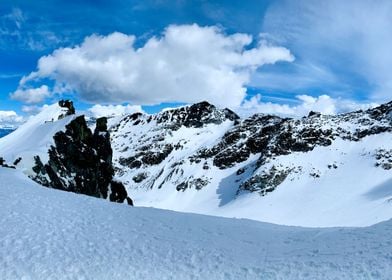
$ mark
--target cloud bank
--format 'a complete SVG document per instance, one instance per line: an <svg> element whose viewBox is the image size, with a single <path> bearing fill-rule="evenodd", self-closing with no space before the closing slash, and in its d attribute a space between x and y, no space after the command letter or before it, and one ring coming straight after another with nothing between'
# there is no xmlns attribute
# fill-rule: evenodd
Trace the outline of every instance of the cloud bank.
<svg viewBox="0 0 392 280"><path fill-rule="evenodd" d="M138 112L144 112L141 106L137 105L101 105L97 104L88 109L88 111L92 116L96 118L105 116L106 117L114 116L118 116L135 113Z"/></svg>
<svg viewBox="0 0 392 280"><path fill-rule="evenodd" d="M24 88L22 87L18 89L10 95L11 99L21 101L28 104L39 103L43 101L48 97L52 95L47 85L43 85L37 88Z"/></svg>
<svg viewBox="0 0 392 280"><path fill-rule="evenodd" d="M142 47L135 48L136 37L116 32L106 36L93 35L86 38L82 44L71 48L61 48L39 59L37 70L21 80L18 90L11 95L14 99L23 100L22 94L30 96L25 98L26 102L33 103L43 101L38 97L46 94L45 88L40 87L40 95L30 85L42 79L49 79L55 81L54 92L74 92L83 100L92 103L121 103L128 102L134 104L152 105L164 102L182 102L191 103L206 100L221 106L237 107L246 97L246 86L249 82L252 73L265 64L273 64L279 61L291 62L295 59L287 48L268 45L266 41L254 42L250 35L239 33L228 35L216 26L201 27L193 23L193 25L174 25L167 27L161 36L148 39Z"/></svg>
<svg viewBox="0 0 392 280"><path fill-rule="evenodd" d="M5 128L3 127L10 128L15 128L25 121L23 117L18 115L15 111L0 111L0 128Z"/></svg>
<svg viewBox="0 0 392 280"><path fill-rule="evenodd" d="M288 117L302 117L308 115L310 111L319 112L323 114L333 115L343 113L359 110L363 110L380 105L376 103L362 103L340 98L333 98L327 95L321 95L317 97L313 97L308 95L296 95L295 104L290 105L286 104L280 104L269 102L264 102L262 99L262 95L258 94L243 102L242 106L237 111L241 116L246 117L257 113L270 114Z"/></svg>

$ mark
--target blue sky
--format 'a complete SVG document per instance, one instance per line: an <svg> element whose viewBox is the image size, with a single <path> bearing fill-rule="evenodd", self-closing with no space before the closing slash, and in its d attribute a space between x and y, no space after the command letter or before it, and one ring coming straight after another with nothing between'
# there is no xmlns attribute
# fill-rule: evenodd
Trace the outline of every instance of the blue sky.
<svg viewBox="0 0 392 280"><path fill-rule="evenodd" d="M299 95L313 96L304 106L309 109L313 103L319 107L318 96L328 96L333 113L353 107L346 104L370 104L389 101L392 84L391 66L392 58L390 51L392 44L391 18L392 6L390 1L315 1L251 0L235 1L193 1L179 0L175 1L157 0L146 1L116 0L63 0L12 1L4 0L0 4L0 110L11 110L21 115L42 105L57 100L60 96L71 97L81 109L87 109L97 103L143 105L144 111L153 112L165 107L197 101L196 95L200 92L200 97L226 105L240 108L245 102L250 110L249 100L257 96L252 102L252 111L265 109L269 102L291 106L302 106L304 101ZM157 93L151 96L141 90L140 97L136 91L138 87L143 89L148 80L138 79L131 86L128 99L126 88L112 89L112 79L105 84L83 85L83 81L71 80L75 73L87 68L64 72L61 57L53 55L57 66L48 74L37 67L38 60L44 56L52 55L54 51L66 47L74 48L83 44L85 38L95 34L101 35L95 42L102 44L107 41L132 46L135 52L115 57L117 62L134 58L140 60L133 69L121 73L126 80L131 75L151 74L139 64L151 65L152 61L176 62L172 55L183 51L179 46L189 34L211 34L211 40L224 40L223 52L229 47L231 52L219 59L225 60L248 51L263 53L266 57L260 59L257 63L245 62L246 56L242 55L233 63L206 65L199 66L227 71L216 74L216 87L211 81L207 84L184 82L185 87L177 86L174 91L196 89L182 98L181 93L171 93L173 84L161 87L167 91L160 93L162 78L151 78L151 86L145 89ZM47 85L50 93L39 91L45 98L27 100L23 96L29 89L38 88L43 84ZM160 41L156 51L145 51L145 55L138 57L137 50L144 47L155 35ZM218 93L237 86L240 92L244 87L247 93L231 98L237 93L227 91L227 96ZM239 44L232 36L239 33L253 37L250 43L244 37ZM38 71L23 87L19 86L21 78ZM169 72L175 76L188 71L184 65ZM170 34L182 37L171 50ZM206 47L204 42L195 41L195 52ZM125 91L120 94L101 92L109 89ZM125 36L108 40L114 31ZM200 55L188 63L195 63L204 57L200 51ZM233 79L219 78L234 71ZM72 53L75 55L87 50L82 48ZM273 58L275 51L286 51ZM164 50L168 52L168 56L159 56ZM212 31L204 29L211 26L217 28ZM97 72L96 82L103 74ZM197 24L197 30L191 28L192 24ZM116 75L117 68L110 68ZM188 57L177 57L182 61ZM66 86L60 90L58 85ZM170 29L170 25L179 27ZM219 51L219 42L215 47ZM217 95L213 92L217 87Z"/></svg>

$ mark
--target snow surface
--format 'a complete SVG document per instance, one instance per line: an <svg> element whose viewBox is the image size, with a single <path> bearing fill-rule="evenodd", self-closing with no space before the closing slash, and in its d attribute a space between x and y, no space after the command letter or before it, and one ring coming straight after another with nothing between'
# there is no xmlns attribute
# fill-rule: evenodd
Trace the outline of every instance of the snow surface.
<svg viewBox="0 0 392 280"><path fill-rule="evenodd" d="M150 208L132 207L86 196L44 188L31 181L19 170L0 168L0 274L2 279L392 279L392 220L364 228L308 228L281 226L248 220L223 218L175 212Z"/></svg>
<svg viewBox="0 0 392 280"><path fill-rule="evenodd" d="M18 164L18 168L23 169L28 175L31 171L31 167L34 166L34 156L39 155L42 161L45 162L48 160L48 151L50 147L54 142L53 137L55 133L64 129L65 125L69 123L75 116L67 116L60 120L58 120L59 116L66 113L67 109L60 107L57 103L46 107L38 114L32 117L25 123L15 130L15 131L0 139L0 155L5 159L7 163L12 164L18 157L22 157L22 161Z"/></svg>

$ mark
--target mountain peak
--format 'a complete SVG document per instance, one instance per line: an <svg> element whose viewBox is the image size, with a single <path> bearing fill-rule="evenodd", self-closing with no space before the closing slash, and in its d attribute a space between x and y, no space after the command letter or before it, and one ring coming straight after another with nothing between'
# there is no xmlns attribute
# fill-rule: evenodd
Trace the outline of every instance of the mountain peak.
<svg viewBox="0 0 392 280"><path fill-rule="evenodd" d="M159 113L156 117L157 123L170 122L177 124L179 126L183 125L186 127L201 127L204 125L212 123L216 124L220 124L227 120L236 122L240 117L229 109L219 109L214 105L206 101L204 101L188 106L186 106L169 110Z"/></svg>

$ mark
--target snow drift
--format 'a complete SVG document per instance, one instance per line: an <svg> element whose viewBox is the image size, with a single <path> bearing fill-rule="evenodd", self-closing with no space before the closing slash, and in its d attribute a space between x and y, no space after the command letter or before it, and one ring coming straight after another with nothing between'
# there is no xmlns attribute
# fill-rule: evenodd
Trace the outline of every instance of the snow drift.
<svg viewBox="0 0 392 280"><path fill-rule="evenodd" d="M320 229L280 226L253 221L222 218L139 207L134 208L86 196L44 188L28 179L18 170L0 168L0 276L5 279L371 279L389 279L392 273L390 264L392 257L391 221L364 228L338 228Z"/></svg>

